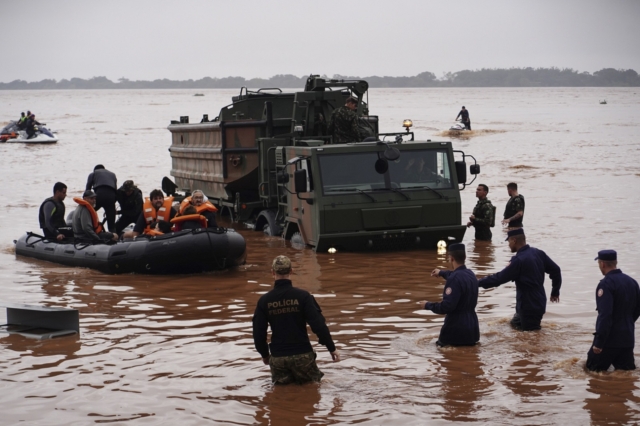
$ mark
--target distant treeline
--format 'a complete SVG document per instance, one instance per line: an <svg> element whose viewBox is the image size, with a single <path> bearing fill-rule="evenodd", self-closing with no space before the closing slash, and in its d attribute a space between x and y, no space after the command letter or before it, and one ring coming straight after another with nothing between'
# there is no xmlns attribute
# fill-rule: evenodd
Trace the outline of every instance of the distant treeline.
<svg viewBox="0 0 640 426"><path fill-rule="evenodd" d="M373 88L394 87L613 87L640 86L640 78L637 72L631 69L621 70L606 68L591 74L587 72L579 72L572 69L546 68L512 68L504 69L463 70L453 73L449 72L439 79L432 72L424 72L412 77L384 77L374 76L364 77L333 75L333 79L365 79ZM205 77L201 79L180 81L164 79L132 81L121 77L116 83L104 77L94 77L90 79L73 78L60 80L46 79L39 82L27 82L23 80L15 80L9 83L0 83L0 90L59 89L196 89L248 87L252 88L269 87L292 88L302 88L308 76L299 77L287 74L274 76L268 79L233 77L217 78Z"/></svg>

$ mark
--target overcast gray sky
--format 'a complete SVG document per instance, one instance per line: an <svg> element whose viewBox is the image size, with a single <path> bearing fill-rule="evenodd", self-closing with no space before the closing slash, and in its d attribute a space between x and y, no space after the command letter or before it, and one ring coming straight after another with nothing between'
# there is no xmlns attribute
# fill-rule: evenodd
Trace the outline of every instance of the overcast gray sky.
<svg viewBox="0 0 640 426"><path fill-rule="evenodd" d="M0 7L3 16L0 43L3 54L0 82L103 76L113 80L123 77L133 80L173 79L178 80L233 76L268 78L276 74L314 74L365 76L408 76L431 70L439 77L446 72L467 69L523 67L559 67L591 72L608 67L640 70L640 0L467 0L445 1L417 0L319 0L246 0L224 1L187 0L175 1L153 0L102 1L84 0L1 0Z"/></svg>

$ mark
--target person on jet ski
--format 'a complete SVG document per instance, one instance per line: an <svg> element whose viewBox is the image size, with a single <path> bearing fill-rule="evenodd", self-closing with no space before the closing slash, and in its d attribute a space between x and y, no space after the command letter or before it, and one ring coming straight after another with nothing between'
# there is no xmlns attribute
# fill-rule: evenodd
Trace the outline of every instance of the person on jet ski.
<svg viewBox="0 0 640 426"><path fill-rule="evenodd" d="M456 122L460 116L462 122L467 130L471 130L471 125L468 110L464 107L466 106L462 106L461 110L457 116L456 118Z"/></svg>
<svg viewBox="0 0 640 426"><path fill-rule="evenodd" d="M36 129L37 131L36 126L41 124L35 119L35 114L30 114L26 122L26 125L27 139L31 139L35 137Z"/></svg>
<svg viewBox="0 0 640 426"><path fill-rule="evenodd" d="M22 112L20 117L16 122L18 130L24 130L26 127L27 117L24 112Z"/></svg>

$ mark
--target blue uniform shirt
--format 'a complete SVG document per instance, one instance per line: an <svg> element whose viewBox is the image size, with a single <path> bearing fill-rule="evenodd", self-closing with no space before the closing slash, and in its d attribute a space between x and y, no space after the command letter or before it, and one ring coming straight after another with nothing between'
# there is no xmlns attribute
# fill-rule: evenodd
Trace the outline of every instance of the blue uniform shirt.
<svg viewBox="0 0 640 426"><path fill-rule="evenodd" d="M462 345L471 345L479 342L479 327L478 320L475 310L478 298L478 282L473 272L462 265L454 271L440 271L439 275L447 280L443 294L442 302L438 303L429 302L425 303L425 309L430 310L437 314L446 314L443 326L441 330L439 339L443 344Z"/></svg>
<svg viewBox="0 0 640 426"><path fill-rule="evenodd" d="M550 275L552 283L552 297L559 297L562 280L560 267L548 257L546 253L527 244L519 249L512 258L508 266L500 272L484 278L479 281L479 286L485 288L492 288L511 281L515 281L516 287L516 312L526 315L543 315L546 310L546 296L544 285L545 273Z"/></svg>
<svg viewBox="0 0 640 426"><path fill-rule="evenodd" d="M596 331L593 345L601 349L606 347L619 348L625 348L634 347L635 322L640 315L640 288L635 280L623 273L618 268L607 273L597 286L596 293L596 302L598 314L596 322Z"/></svg>

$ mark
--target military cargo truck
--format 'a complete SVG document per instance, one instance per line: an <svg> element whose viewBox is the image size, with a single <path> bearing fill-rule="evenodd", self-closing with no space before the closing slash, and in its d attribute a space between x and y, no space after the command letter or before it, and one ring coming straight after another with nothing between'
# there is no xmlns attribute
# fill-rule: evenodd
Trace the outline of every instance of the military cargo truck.
<svg viewBox="0 0 640 426"><path fill-rule="evenodd" d="M329 80L312 74L301 92L285 93L279 89L241 90L212 122L205 115L200 123L189 123L188 117L180 117L180 121L172 121L168 128L172 135L171 153L174 182L167 178L163 181L164 192L203 190L210 200L234 220L256 230L311 246L317 251L336 250L360 251L374 249L419 248L435 249L439 241L450 243L462 240L466 227L461 221L461 201L459 191L472 182L467 182L467 158L473 159L468 171L476 176L481 169L472 156L453 149L451 142L415 141L410 120L405 120L403 132L379 133L377 116L368 114L368 82L361 80ZM356 98L360 133L365 140L334 145L327 128L333 110L344 105L349 95Z"/></svg>

